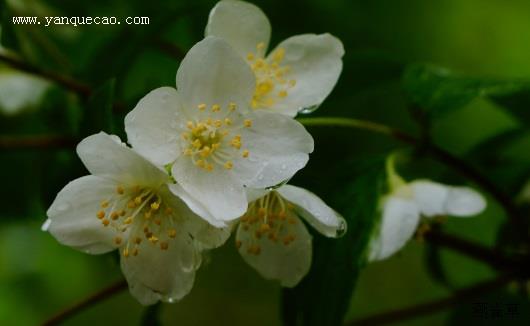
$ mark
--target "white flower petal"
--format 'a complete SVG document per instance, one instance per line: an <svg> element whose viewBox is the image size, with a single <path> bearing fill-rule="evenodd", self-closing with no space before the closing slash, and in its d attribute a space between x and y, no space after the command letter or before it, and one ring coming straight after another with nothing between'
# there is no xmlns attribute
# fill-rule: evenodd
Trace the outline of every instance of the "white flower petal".
<svg viewBox="0 0 530 326"><path fill-rule="evenodd" d="M248 188L244 188L246 189L247 199L249 203L250 203L266 195L269 191L268 189L262 189Z"/></svg>
<svg viewBox="0 0 530 326"><path fill-rule="evenodd" d="M478 214L485 208L486 203L483 197L475 191L466 187L458 187L448 186L427 180L418 180L410 183L414 193L415 200L419 206L423 216L430 217L439 215L468 216Z"/></svg>
<svg viewBox="0 0 530 326"><path fill-rule="evenodd" d="M206 36L216 36L225 39L241 56L245 57L250 52L255 53L257 44L264 43L264 50L267 50L271 32L271 27L267 18L260 8L250 3L241 1L225 1L220 1L211 11L205 33Z"/></svg>
<svg viewBox="0 0 530 326"><path fill-rule="evenodd" d="M463 217L475 215L481 213L486 207L486 202L482 195L474 190L470 188L466 187L450 187L446 202L447 215Z"/></svg>
<svg viewBox="0 0 530 326"><path fill-rule="evenodd" d="M172 183L168 188L162 188L159 193L165 203L171 207L175 213L177 211L179 216L184 217L184 223L183 225L189 233L193 235L194 239L200 243L202 249L211 249L216 248L224 244L231 234L231 227L224 224L225 223L215 226L211 225L208 220L194 213L180 195L184 195L189 202L191 202L194 207L199 207L200 211L207 214L210 219L215 223L220 223L212 217L202 205L192 198L178 185Z"/></svg>
<svg viewBox="0 0 530 326"><path fill-rule="evenodd" d="M131 149L118 143L110 136L103 132L98 134L92 135L82 140L77 147L77 153L89 171L94 175L112 179L130 185L136 185L140 184L146 186L151 185L156 187L168 180L168 176L161 170Z"/></svg>
<svg viewBox="0 0 530 326"><path fill-rule="evenodd" d="M29 74L9 70L0 72L0 113L7 115L14 115L32 107L36 107L50 86L50 83L42 79Z"/></svg>
<svg viewBox="0 0 530 326"><path fill-rule="evenodd" d="M290 71L284 75L286 80L296 80L296 85L288 90L288 95L283 99L274 104L270 109L280 113L295 116L299 110L320 105L331 92L337 81L342 70L342 57L344 53L344 49L340 40L329 34L306 34L290 37L278 45L276 49L283 48L286 52L281 66L288 66ZM271 52L273 55L276 50Z"/></svg>
<svg viewBox="0 0 530 326"><path fill-rule="evenodd" d="M202 203L198 201L188 193L178 184L170 184L169 188L172 193L180 198L188 207L193 212L213 226L221 228L226 226L226 223L215 218Z"/></svg>
<svg viewBox="0 0 530 326"><path fill-rule="evenodd" d="M420 216L418 208L415 202L411 200L407 200L397 197L391 196L385 199L383 208L382 217L379 228L373 236L373 239L370 245L369 260L372 261L385 259L401 249L414 234L418 224Z"/></svg>
<svg viewBox="0 0 530 326"><path fill-rule="evenodd" d="M177 87L186 111L189 115L198 114L197 105L204 104L211 106L216 104L222 107L228 107L230 103L234 103L240 108L247 108L255 88L255 78L253 73L242 57L237 54L231 46L220 38L212 37L207 37L192 47L183 60L177 72Z"/></svg>
<svg viewBox="0 0 530 326"><path fill-rule="evenodd" d="M243 148L249 150L249 158L240 158L234 164L234 172L244 179L244 185L253 188L264 188L276 185L290 178L299 170L305 166L309 158L308 153L313 152L314 142L311 136L300 123L284 115L259 110L255 112L252 128L246 128L241 131L243 142ZM247 171L254 171L260 173L247 173Z"/></svg>
<svg viewBox="0 0 530 326"><path fill-rule="evenodd" d="M226 170L218 167L212 171L207 171L194 165L192 161L187 157L181 157L175 163L172 168L172 174L177 182L184 190L188 194L202 205L214 219L219 220L216 224L236 219L245 213L248 205L244 187L233 175L232 171ZM197 206L191 205L190 208L194 208L197 212ZM185 199L187 197L183 196L181 198Z"/></svg>
<svg viewBox="0 0 530 326"><path fill-rule="evenodd" d="M294 287L308 272L310 268L312 255L312 242L311 237L303 223L297 217L291 216L298 221L294 224L285 224L286 227L280 231L277 242L272 241L264 236L258 239L254 236L254 230L252 229L245 231L241 224L238 228L236 236L236 241L241 244L239 251L246 262L260 273L265 279L279 280L282 286L289 287ZM282 239L290 235L294 236L294 240L285 246ZM259 254L252 253L252 248L259 248Z"/></svg>
<svg viewBox="0 0 530 326"><path fill-rule="evenodd" d="M179 136L178 132L173 126L176 122L182 109L177 91L173 88L169 87L162 87L152 91L142 98L131 112L129 112L125 118L125 128L129 142L136 151L153 162L159 165L164 165L170 163L175 160L180 153L177 140Z"/></svg>
<svg viewBox="0 0 530 326"><path fill-rule="evenodd" d="M336 237L341 233L343 233L346 226L344 220L340 215L327 205L317 196L313 193L305 189L289 185L284 185L276 190L283 197L290 202L295 205L296 212L314 227L318 231L322 234L328 237Z"/></svg>
<svg viewBox="0 0 530 326"><path fill-rule="evenodd" d="M146 241L141 247L137 256L121 257L121 267L129 285L131 292L139 302L146 305L154 303L159 300L172 302L181 299L190 292L194 282L196 268L200 265L199 257L196 252L196 249L191 238L182 232L174 239L168 240L169 246L167 250L161 250L158 245Z"/></svg>
<svg viewBox="0 0 530 326"><path fill-rule="evenodd" d="M104 227L96 215L99 209L102 200L109 197L115 192L116 184L109 180L95 176L85 176L74 180L66 185L59 193L47 212L48 220L47 230L61 243L91 254L98 254L107 252L117 248L113 243L113 237L117 234L113 228Z"/></svg>

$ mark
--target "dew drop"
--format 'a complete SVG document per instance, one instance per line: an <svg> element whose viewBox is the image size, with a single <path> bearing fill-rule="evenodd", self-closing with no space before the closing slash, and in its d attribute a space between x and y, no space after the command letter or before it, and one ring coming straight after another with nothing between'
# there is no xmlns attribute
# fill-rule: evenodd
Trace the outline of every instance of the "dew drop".
<svg viewBox="0 0 530 326"><path fill-rule="evenodd" d="M309 114L315 111L319 108L320 105L314 105L312 106L306 107L299 110L299 113L304 114Z"/></svg>
<svg viewBox="0 0 530 326"><path fill-rule="evenodd" d="M170 297L169 296L167 300L168 302L169 303L173 303L177 301L173 298L171 297Z"/></svg>
<svg viewBox="0 0 530 326"><path fill-rule="evenodd" d="M271 191L269 190L274 190L279 188L284 185L287 184L290 179L287 179L275 185L268 187L267 187L264 189Z"/></svg>

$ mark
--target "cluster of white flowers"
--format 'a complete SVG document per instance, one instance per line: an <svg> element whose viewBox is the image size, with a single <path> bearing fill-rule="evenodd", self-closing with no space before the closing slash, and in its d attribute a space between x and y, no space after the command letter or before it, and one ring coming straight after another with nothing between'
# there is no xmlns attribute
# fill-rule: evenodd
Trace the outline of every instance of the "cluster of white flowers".
<svg viewBox="0 0 530 326"><path fill-rule="evenodd" d="M159 300L172 302L185 296L192 288L195 274L201 263L201 252L222 245L237 226L236 245L243 258L266 278L278 280L285 286L295 286L309 270L311 262L311 238L300 217L325 236L334 237L344 232L346 226L343 219L315 195L304 189L285 184L296 172L305 166L314 146L312 136L293 118L299 111L319 106L332 90L342 69L343 46L338 39L328 34L295 36L286 40L266 56L271 29L267 18L259 8L243 1L221 1L211 10L205 38L190 49L177 71L176 88L162 87L148 93L125 118L125 128L130 148L116 136L101 133L87 137L77 146L77 153L91 174L72 181L61 190L47 212L48 218L43 227L61 243L91 254L99 254L119 249L122 269L133 295L143 304L152 304Z"/></svg>
<svg viewBox="0 0 530 326"><path fill-rule="evenodd" d="M311 111L323 102L335 85L342 69L343 45L338 39L328 34L308 34L291 37L266 54L272 27L260 8L248 3L234 0L223 0L211 10L204 39L191 48L181 63L176 76L176 88L162 87L148 93L125 118L125 129L130 147L115 136L101 133L87 137L77 146L77 153L91 174L72 181L61 190L47 212L48 218L43 227L61 243L91 254L99 254L119 249L122 269L133 295L143 304L152 304L160 300L170 302L179 300L191 290L203 251L222 246L235 229L235 243L242 257L265 278L277 280L285 287L296 286L310 269L312 253L311 237L302 219L326 237L337 237L346 231L345 220L312 192L285 183L306 164L314 146L312 136L294 118L298 112ZM467 188L453 188L426 181L417 181L408 185L391 170L391 194L384 197L382 217L369 248L369 260L384 259L401 248L416 229L421 214L428 216L444 214L467 216L481 211L486 204L480 195Z"/></svg>

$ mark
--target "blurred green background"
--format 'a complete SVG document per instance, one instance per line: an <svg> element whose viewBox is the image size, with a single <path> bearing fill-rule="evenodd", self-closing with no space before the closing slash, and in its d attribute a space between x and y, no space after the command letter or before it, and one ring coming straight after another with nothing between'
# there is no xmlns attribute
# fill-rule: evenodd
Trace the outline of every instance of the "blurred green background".
<svg viewBox="0 0 530 326"><path fill-rule="evenodd" d="M419 130L407 107L409 102L401 84L402 72L407 63L424 62L442 66L467 76L511 79L530 78L530 1L524 0L291 0L253 1L268 15L273 28L272 45L294 34L330 32L340 38L345 45L344 69L336 89L315 115L345 116L374 120L415 133ZM174 49L185 51L202 38L209 11L217 1L179 0L131 1L8 0L0 13L33 16L149 16L151 25L79 26L44 26L13 25L3 20L2 37L24 60L44 69L74 77L97 88L115 77L115 99L126 108L114 116L114 131L123 136L122 117L150 90L164 85L173 86L179 61ZM71 148L19 149L1 147L0 161L0 325L35 325L82 298L120 279L119 265L113 255L89 256L60 245L47 233L40 231L48 206L66 182L87 173ZM263 280L241 260L231 240L225 247L208 254L206 264L200 269L193 292L179 303L161 305L160 318L165 325L279 325L281 290L276 283ZM456 289L496 275L488 266L444 249L438 253L447 287L426 264L426 244L412 241L402 252L386 261L369 265L361 274L347 316L349 320L445 296ZM522 123L505 110L485 99L475 100L436 119L431 125L434 142L456 154L472 160L500 185L515 195L523 179L525 166L530 168L530 138L527 132L497 148L473 154L487 139L520 127ZM78 138L101 129L106 122L87 125L86 121L95 121L83 110L86 104L69 91L52 83L16 76L12 69L0 63L0 136L35 135L60 135ZM316 150L308 166L293 182L307 187L332 203L331 162L386 153L403 145L380 136L358 131L309 128L316 140ZM139 324L144 309L126 291L73 317L65 325ZM449 221L443 226L446 231L489 246L494 245L499 229L506 219L501 208L491 199L487 211L476 218ZM403 171L409 178L423 177L460 184L469 182L444 166L430 159L418 159L404 164ZM466 306L401 323L409 325L464 324ZM481 301L503 302L517 291L516 285ZM515 320L499 320L501 324L528 324L522 316ZM16 94L26 96L27 100L14 101Z"/></svg>

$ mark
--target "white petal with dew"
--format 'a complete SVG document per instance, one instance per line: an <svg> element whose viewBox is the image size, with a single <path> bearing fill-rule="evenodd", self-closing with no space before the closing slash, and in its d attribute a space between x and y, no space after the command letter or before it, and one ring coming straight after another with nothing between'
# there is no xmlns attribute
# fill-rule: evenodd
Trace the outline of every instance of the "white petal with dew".
<svg viewBox="0 0 530 326"><path fill-rule="evenodd" d="M255 77L249 66L228 43L217 37L208 37L193 46L182 61L177 73L177 87L186 111L189 117L199 116L201 112L196 108L203 103L208 106L217 105L223 108L228 107L232 102L240 109L248 108L255 86Z"/></svg>
<svg viewBox="0 0 530 326"><path fill-rule="evenodd" d="M306 34L290 37L278 45L277 49L281 48L285 50L285 54L282 64L290 68L287 74L283 77L288 80L293 80L297 83L288 90L288 95L283 99L274 104L271 109L279 113L295 116L298 111L320 105L331 92L337 82L342 70L342 57L344 53L343 45L339 39L329 34Z"/></svg>
<svg viewBox="0 0 530 326"><path fill-rule="evenodd" d="M135 150L153 162L159 165L164 165L173 162L180 153L178 144L179 136L179 127L175 125L178 118L183 119L182 106L176 89L169 87L162 87L152 91L142 98L131 112L129 112L125 118L125 128L129 142Z"/></svg>
<svg viewBox="0 0 530 326"><path fill-rule="evenodd" d="M91 254L98 254L107 252L116 248L113 242L116 232L113 228L104 227L101 222L96 216L101 204L102 199L110 197L114 193L116 188L116 184L110 180L95 176L85 176L74 180L66 185L59 193L47 212L48 219L47 224L47 229L59 242L63 244Z"/></svg>
<svg viewBox="0 0 530 326"><path fill-rule="evenodd" d="M216 6L211 10L205 32L205 36L216 36L225 39L240 55L244 57L250 52L255 52L258 43L263 43L265 51L269 42L271 31L270 23L264 13L256 6L248 2L228 0L218 2Z"/></svg>
<svg viewBox="0 0 530 326"><path fill-rule="evenodd" d="M82 140L77 147L77 153L89 171L94 175L112 179L116 181L131 185L140 185L157 187L168 180L167 174L140 155L131 149L116 142L114 138L103 132L89 136Z"/></svg>
<svg viewBox="0 0 530 326"><path fill-rule="evenodd" d="M345 231L346 225L344 220L340 215L327 205L317 196L313 193L305 189L289 185L285 185L275 190L278 192L288 201L295 205L296 212L302 217L318 231L322 234L329 237L336 237Z"/></svg>
<svg viewBox="0 0 530 326"><path fill-rule="evenodd" d="M266 237L261 237L261 239L255 239L252 230L245 231L241 225L238 228L235 240L241 243L239 251L245 261L262 275L265 279L278 280L285 287L295 287L308 272L310 268L312 255L312 242L311 237L303 223L298 218L295 217L297 222L282 230L278 236L281 240L274 242ZM286 246L282 241L282 238L288 235L294 235L294 240ZM248 251L250 245L255 245L259 246L260 250L259 254L254 254Z"/></svg>

